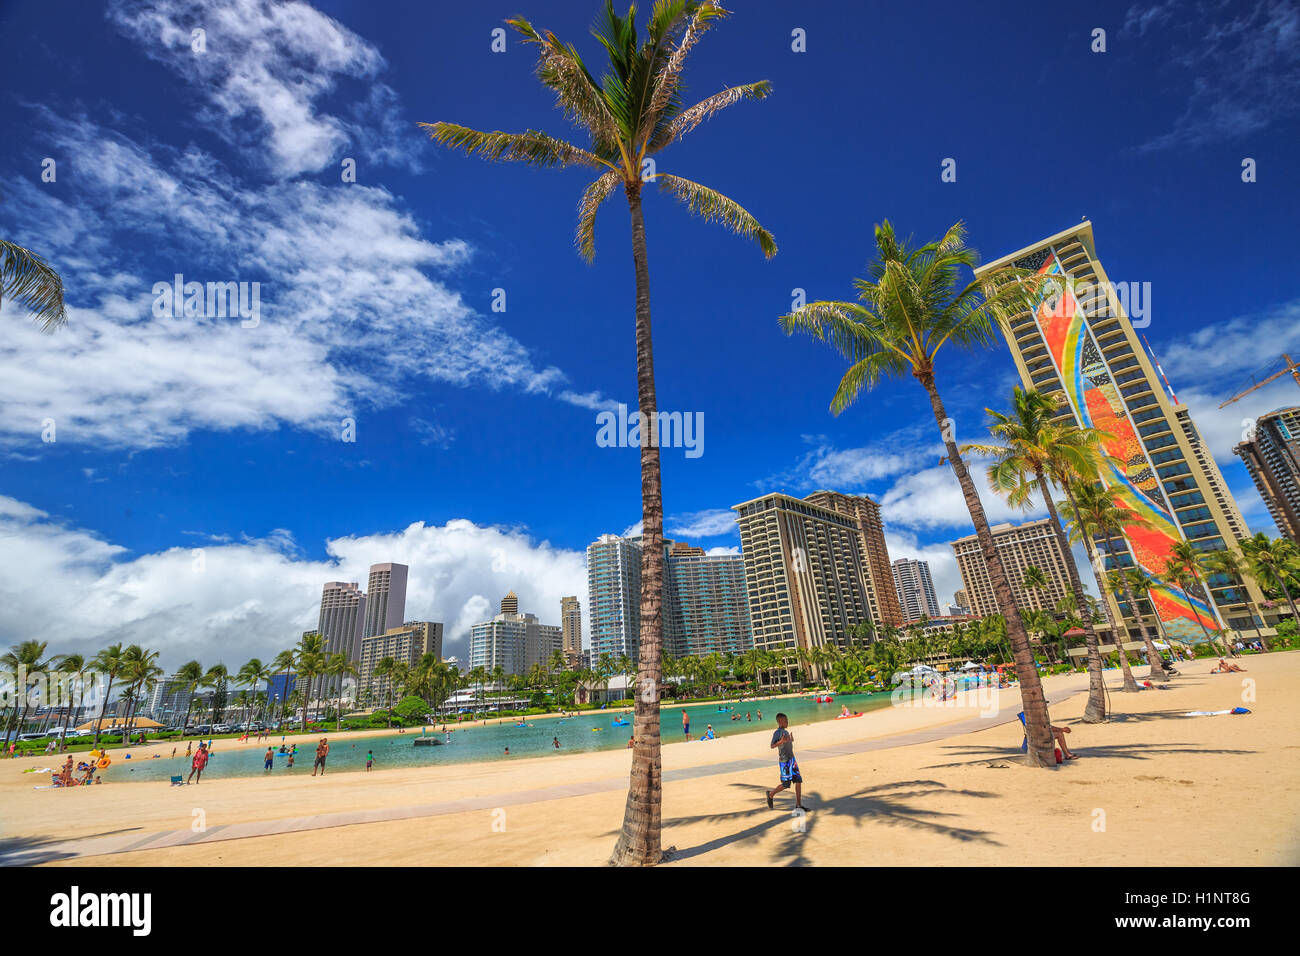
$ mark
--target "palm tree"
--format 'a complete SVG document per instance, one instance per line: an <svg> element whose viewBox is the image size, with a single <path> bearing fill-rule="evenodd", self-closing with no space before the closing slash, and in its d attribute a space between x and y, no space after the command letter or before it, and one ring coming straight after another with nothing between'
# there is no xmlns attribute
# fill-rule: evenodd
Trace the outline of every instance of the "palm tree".
<svg viewBox="0 0 1300 956"><path fill-rule="evenodd" d="M274 677L291 674L295 668L296 652L293 647L280 652L276 657L271 667ZM282 717L288 702L288 697L292 694L292 689L286 681L284 686L285 698L281 703L280 714L272 714L277 718Z"/></svg>
<svg viewBox="0 0 1300 956"><path fill-rule="evenodd" d="M22 708L14 729L20 736L30 704L26 677L45 671L53 661L44 658L48 642L33 640L25 640L14 646L0 660L0 665L16 676L21 672L24 676L23 680L15 682L14 691L22 700ZM10 741L10 727L7 723L3 748L7 748ZM16 706L14 710L16 715L18 711Z"/></svg>
<svg viewBox="0 0 1300 956"><path fill-rule="evenodd" d="M1058 512L1052 498L1050 484L1054 482L1070 495L1072 484L1093 479L1103 461L1110 457L1103 452L1100 443L1111 435L1093 428L1055 422L1061 400L1033 389L1027 391L1017 386L1012 391L1012 411L1008 414L986 409L993 420L989 432L1003 444L963 446L962 450L995 456L995 461L987 468L990 485L1013 505L1030 508L1036 490L1041 496L1063 555L1076 608L1081 612L1087 605L1082 583ZM1084 622L1089 680L1089 696L1083 719L1087 722L1100 722L1106 719L1106 701L1099 644L1091 621Z"/></svg>
<svg viewBox="0 0 1300 956"><path fill-rule="evenodd" d="M1272 539L1265 533L1259 532L1253 536L1242 541L1240 546L1251 573L1260 585L1276 586L1281 590L1290 608L1293 620L1300 624L1300 618L1292 592L1287 582L1296 583L1297 575L1295 568L1300 553L1292 542L1282 538Z"/></svg>
<svg viewBox="0 0 1300 956"><path fill-rule="evenodd" d="M1229 579L1229 583L1243 584L1248 571L1245 563L1236 550L1228 549L1206 553L1200 556L1201 566L1210 574L1219 574ZM1258 606L1248 601L1255 626L1256 638L1265 652L1269 649L1261 631L1262 614Z"/></svg>
<svg viewBox="0 0 1300 956"><path fill-rule="evenodd" d="M1111 539L1126 528L1149 528L1150 522L1136 511L1118 506L1111 494L1101 484L1081 483L1072 489L1071 498L1061 503L1061 512L1070 524L1072 540L1090 542L1101 536L1114 569L1122 568ZM1151 679L1158 679L1164 676L1163 662L1154 646L1132 592L1128 577L1121 574L1116 582L1120 588L1116 598L1122 597L1134 619L1147 649ZM1121 627L1128 634L1121 615L1120 620L1111 624L1123 675L1123 692L1135 692L1139 690L1130 668L1127 653L1122 646Z"/></svg>
<svg viewBox="0 0 1300 956"><path fill-rule="evenodd" d="M6 298L13 297L41 323L45 331L52 331L66 323L63 283L58 273L49 266L44 258L11 241L0 239L0 305Z"/></svg>
<svg viewBox="0 0 1300 956"><path fill-rule="evenodd" d="M236 678L237 682L249 687L253 691L254 704L256 704L257 686L270 680L274 675L273 670L266 667L260 659L252 658L242 666Z"/></svg>
<svg viewBox="0 0 1300 956"><path fill-rule="evenodd" d="M1040 606L1036 609L1041 609L1041 594L1050 588L1051 584L1045 572L1040 568L1034 565L1027 565L1022 580L1022 588L1028 596L1032 597L1031 603Z"/></svg>
<svg viewBox="0 0 1300 956"><path fill-rule="evenodd" d="M386 712L388 716L388 726L391 727L391 718L393 679L396 666L396 660L390 656L385 656L374 666L373 677L381 681L386 693Z"/></svg>
<svg viewBox="0 0 1300 956"><path fill-rule="evenodd" d="M537 78L554 93L566 116L590 136L589 150L532 130L521 133L482 132L449 123L424 124L436 142L493 160L515 161L543 167L580 166L601 172L580 199L577 246L588 262L594 257L594 223L599 206L621 186L630 212L636 296L637 402L643 425L640 457L643 512L643 557L638 674L640 684L656 692L636 694L633 758L623 827L610 860L617 865L653 865L661 861L661 767L658 694L662 643L662 502L647 252L641 190L651 180L706 221L717 222L756 242L769 259L777 250L772 236L745 209L726 196L696 182L656 170L654 156L720 110L743 99L762 99L771 91L767 81L732 87L683 109L681 80L687 57L704 32L727 13L713 0L664 0L653 5L644 42L638 36L634 6L620 19L611 0L606 0L594 34L608 56L607 70L598 84L574 48L519 17L506 22L538 50Z"/></svg>
<svg viewBox="0 0 1300 956"><path fill-rule="evenodd" d="M75 653L60 656L58 666L61 672L73 675L72 686L69 690L68 706L65 718L62 722L62 731L60 735L60 745L66 741L67 729L72 720L72 716L74 712L73 698L75 694L78 708L84 697L84 675L89 666L87 660L82 654Z"/></svg>
<svg viewBox="0 0 1300 956"><path fill-rule="evenodd" d="M302 634L294 655L297 679L303 682L302 707L302 729L305 733L308 713L313 697L313 682L319 677L323 679L324 667L326 662L324 637L316 631L307 631ZM315 697L319 701L319 692Z"/></svg>
<svg viewBox="0 0 1300 956"><path fill-rule="evenodd" d="M95 734L92 743L92 749L97 749L101 731L103 716L110 698L115 678L120 674L126 662L125 653L121 644L116 643L100 651L92 661L90 665L91 669L108 676L108 682L96 721Z"/></svg>
<svg viewBox="0 0 1300 956"><path fill-rule="evenodd" d="M185 732L193 704L194 695L198 687L202 684L205 672L198 660L192 660L182 665L175 673L175 679L186 689L187 707L182 726L182 741L186 738Z"/></svg>
<svg viewBox="0 0 1300 956"><path fill-rule="evenodd" d="M1193 584L1204 597L1207 606L1214 614L1215 604L1208 588L1204 586L1200 576L1202 555L1191 542L1184 539L1177 542L1170 547L1169 552L1172 558L1184 568L1189 584ZM1192 610L1206 637L1213 643L1201 613L1193 606ZM1229 641L1224 637L1223 642L1229 654L1234 654ZM1190 596L1186 588L1184 588L1185 595Z"/></svg>
<svg viewBox="0 0 1300 956"><path fill-rule="evenodd" d="M336 715L336 733L341 727L341 720L344 678L357 676L359 672L356 663L350 660L347 655L340 653L334 653L329 657L325 670L335 684L337 698Z"/></svg>
<svg viewBox="0 0 1300 956"><path fill-rule="evenodd" d="M912 375L925 389L946 449L946 457L962 489L998 605L1005 618L1021 684L1031 765L1054 768L1055 761L1048 709L1015 596L994 543L980 497L952 433L951 423L936 383L935 357L947 342L966 349L991 347L998 328L1005 328L1011 317L1032 307L1031 296L1042 280L1025 270L1007 267L957 286L964 270L978 265L978 253L965 244L965 227L959 221L940 240L916 247L897 239L887 220L875 228L878 257L869 269L869 278L855 280L859 302L816 301L780 318L787 335L798 329L832 345L851 363L832 400L831 411L838 416L865 390L873 389L883 380Z"/></svg>

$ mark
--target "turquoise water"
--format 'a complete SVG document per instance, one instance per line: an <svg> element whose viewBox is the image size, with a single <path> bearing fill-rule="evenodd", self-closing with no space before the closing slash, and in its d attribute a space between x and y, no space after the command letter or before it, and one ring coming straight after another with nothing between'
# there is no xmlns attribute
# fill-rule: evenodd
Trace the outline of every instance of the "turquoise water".
<svg viewBox="0 0 1300 956"><path fill-rule="evenodd" d="M522 728L512 723L464 726L451 732L451 742L440 746L414 746L419 730L365 738L332 740L326 768L331 772L364 771L367 753L373 751L375 769L420 766L544 756L569 752L625 749L632 730L630 715L588 711L579 717L532 719ZM747 701L742 704L701 704L686 706L691 722L692 746L709 746L697 740L711 723L716 737L774 729L778 710L788 715L791 728L834 718L846 704L851 712L880 709L889 705L889 693L837 696L832 704L818 704L805 698ZM122 752L112 751L113 763L105 775L105 781L167 781L171 775L189 775L190 765L182 747L176 757L126 759ZM212 758L203 773L203 780L264 775L265 748L222 751L222 741L217 741ZM286 743L298 742L294 768L287 768L287 755L275 754L273 775L311 774L317 737L286 738ZM663 742L674 744L684 740L681 724L681 707L664 708L660 723ZM629 720L628 726L613 726L614 720ZM281 742L278 735L271 739L277 752ZM562 746L557 751L552 742L557 736ZM719 712L720 707L735 708L730 712Z"/></svg>

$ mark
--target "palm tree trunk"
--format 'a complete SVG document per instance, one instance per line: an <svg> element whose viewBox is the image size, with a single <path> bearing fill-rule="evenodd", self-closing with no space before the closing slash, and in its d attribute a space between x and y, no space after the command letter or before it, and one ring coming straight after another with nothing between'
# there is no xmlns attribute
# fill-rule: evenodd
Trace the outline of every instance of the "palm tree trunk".
<svg viewBox="0 0 1300 956"><path fill-rule="evenodd" d="M647 251L639 181L624 184L631 218L633 255L636 287L636 344L639 411L641 415L641 471L643 511L642 566L638 684L634 710L634 742L629 787L622 830L609 862L618 865L654 865L661 861L661 811L662 781L659 692L662 642L662 504Z"/></svg>
<svg viewBox="0 0 1300 956"><path fill-rule="evenodd" d="M1055 767L1054 746L1047 703L1018 606L995 545L979 495L955 441L947 435L948 417L931 373L921 373L916 376L928 393L937 425L943 435L948 460L959 482L973 523L992 588L1005 621L1007 637L1015 660L1025 718L1028 763L1035 767Z"/></svg>
<svg viewBox="0 0 1300 956"><path fill-rule="evenodd" d="M92 749L97 749L100 737L103 716L106 709L114 681L114 675L110 674L109 680L96 722L95 734L92 743Z"/></svg>
<svg viewBox="0 0 1300 956"><path fill-rule="evenodd" d="M1088 701L1083 717L1084 722L1092 723L1105 721L1107 716L1102 663L1099 650L1099 643L1091 620L1081 580L1063 526L1049 490L1045 475L1039 470L1036 475L1058 544L1062 552L1079 616L1084 623L1087 667L1089 678L1089 692ZM1067 482L1062 482L1065 492L1073 499Z"/></svg>
<svg viewBox="0 0 1300 956"><path fill-rule="evenodd" d="M1124 628L1124 640L1128 635L1127 628L1123 623L1123 616L1121 612L1114 631L1116 646L1123 676L1122 692L1138 692L1140 689L1136 683L1127 657L1127 650L1121 645L1120 628ZM1140 612L1132 596L1128 581L1118 561L1112 544L1110 530L1103 531L1107 552L1123 585L1125 599L1144 637L1145 631Z"/></svg>

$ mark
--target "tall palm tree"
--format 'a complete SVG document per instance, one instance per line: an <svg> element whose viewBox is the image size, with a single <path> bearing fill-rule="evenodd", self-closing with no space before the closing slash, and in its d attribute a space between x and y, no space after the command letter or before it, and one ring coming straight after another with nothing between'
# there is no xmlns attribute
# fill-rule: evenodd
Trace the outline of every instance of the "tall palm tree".
<svg viewBox="0 0 1300 956"><path fill-rule="evenodd" d="M58 666L63 673L73 675L72 687L68 689L70 693L66 717L62 722L62 732L60 736L61 746L66 739L68 726L73 723L74 706L79 707L81 702L84 698L84 676L89 666L89 662L82 654L74 653L60 656ZM73 702L74 696L76 701L75 706Z"/></svg>
<svg viewBox="0 0 1300 956"><path fill-rule="evenodd" d="M335 653L330 655L325 669L335 686L336 696L336 733L341 727L343 688L345 678L358 676L359 671L356 663L350 660L348 656L342 653Z"/></svg>
<svg viewBox="0 0 1300 956"><path fill-rule="evenodd" d="M385 656L374 666L373 677L381 682L386 694L386 712L388 716L388 726L391 727L391 718L393 679L396 666L396 660L390 656Z"/></svg>
<svg viewBox="0 0 1300 956"><path fill-rule="evenodd" d="M186 738L185 730L188 726L188 720L192 710L196 691L203 682L205 672L198 660L192 660L182 665L176 672L175 676L177 680L186 690L187 707L182 726L182 741Z"/></svg>
<svg viewBox="0 0 1300 956"><path fill-rule="evenodd" d="M1013 388L1011 413L985 409L993 420L989 430L1001 444L967 445L963 449L996 457L987 470L991 486L1012 504L1029 509L1036 491L1046 505L1049 521L1063 554L1072 594L1080 614L1086 607L1086 596L1050 487L1053 482L1069 494L1074 483L1093 479L1107 456L1100 444L1111 435L1094 428L1056 422L1061 399L1032 389ZM1098 638L1090 620L1084 624L1089 680L1089 696L1083 719L1087 722L1100 722L1106 719L1106 700Z"/></svg>
<svg viewBox="0 0 1300 956"><path fill-rule="evenodd" d="M661 767L658 694L662 643L662 549L663 515L657 425L657 416L647 251L641 194L644 184L652 181L706 221L717 222L756 242L769 259L777 251L773 238L748 211L726 196L696 182L658 171L653 157L720 110L743 99L762 99L771 92L766 80L726 89L690 107L683 107L681 81L687 57L704 32L727 13L713 0L661 0L652 7L643 41L638 35L634 6L621 18L607 0L593 33L609 59L599 84L572 45L518 17L506 22L538 50L537 78L555 94L563 113L590 137L587 150L533 129L522 133L483 132L447 122L424 124L436 142L493 160L515 161L543 167L580 166L600 172L580 199L577 244L586 260L594 258L594 223L599 206L621 186L630 213L636 294L635 298L638 407L643 424L640 460L643 513L643 555L638 674L640 685L655 692L636 694L632 766L623 826L610 860L617 865L653 865L661 861Z"/></svg>
<svg viewBox="0 0 1300 956"><path fill-rule="evenodd" d="M1126 528L1141 528L1149 526L1148 520L1137 512L1117 505L1111 493L1100 484L1080 483L1072 489L1070 500L1061 503L1061 513L1069 523L1072 540L1090 542L1101 537L1114 569L1121 567L1112 539ZM1116 596L1121 597L1129 608L1147 650L1151 679L1164 678L1163 662L1154 646L1136 602L1127 576L1121 575L1116 582L1120 589ZM1121 619L1112 623L1112 628L1123 675L1123 692L1135 692L1139 690L1130 668L1127 652L1121 647L1127 630Z"/></svg>
<svg viewBox="0 0 1300 956"><path fill-rule="evenodd" d="M25 640L14 646L0 658L0 664L17 677L20 670L24 675L24 680L15 682L14 693L22 698L22 707L14 728L17 734L21 734L30 705L27 677L47 670L53 661L44 658L48 642L33 640ZM7 723L3 747L7 748L10 741L11 731ZM14 711L18 714L18 709L15 705Z"/></svg>
<svg viewBox="0 0 1300 956"><path fill-rule="evenodd" d="M1248 571L1246 564L1236 550L1228 549L1206 553L1200 556L1201 566L1210 574L1218 574L1227 577L1230 583L1243 584ZM1259 607L1248 601L1255 626L1256 638L1265 652L1269 649L1261 631L1260 624L1262 617Z"/></svg>
<svg viewBox="0 0 1300 956"><path fill-rule="evenodd" d="M805 305L780 319L786 334L802 331L831 344L851 363L834 395L830 409L838 416L866 390L874 389L882 380L912 375L924 388L946 449L946 457L960 485L1015 656L1024 707L1030 764L1042 767L1056 766L1048 709L1016 598L993 540L979 494L955 440L936 379L935 358L945 344L968 349L989 348L1011 317L1032 308L1031 296L1042 280L1025 270L1007 267L965 282L962 274L978 265L978 254L965 243L965 227L959 221L941 239L918 246L899 240L887 220L874 229L878 256L869 269L869 278L855 280L858 302L819 301Z"/></svg>
<svg viewBox="0 0 1300 956"><path fill-rule="evenodd" d="M1212 595L1200 578L1202 553L1190 542L1184 539L1177 542L1170 547L1169 552L1171 557L1182 566L1188 579L1187 584L1194 585L1204 598L1212 613L1216 606ZM1200 613L1193 611L1207 639L1214 643ZM1233 654L1231 643L1223 636L1223 644L1229 654ZM1184 587L1185 595L1189 592Z"/></svg>
<svg viewBox="0 0 1300 956"><path fill-rule="evenodd" d="M1039 605L1036 609L1041 610L1041 594L1050 588L1051 584L1045 572L1036 565L1027 565L1022 580L1022 588L1028 596L1032 596L1032 604Z"/></svg>
<svg viewBox="0 0 1300 956"><path fill-rule="evenodd" d="M274 675L274 671L257 658L252 658L241 667L236 678L237 682L249 687L252 692L254 700L256 706L257 687L271 679Z"/></svg>
<svg viewBox="0 0 1300 956"><path fill-rule="evenodd" d="M45 331L52 331L66 323L63 282L58 273L39 255L11 241L0 239L0 306L8 298L13 297L42 324Z"/></svg>
<svg viewBox="0 0 1300 956"><path fill-rule="evenodd" d="M1242 541L1240 546L1248 567L1258 584L1280 588L1290 608L1293 620L1300 624L1300 618L1289 582L1295 584L1298 576L1295 569L1300 553L1292 542L1281 538L1273 539L1263 532L1258 532L1253 536Z"/></svg>
<svg viewBox="0 0 1300 956"><path fill-rule="evenodd" d="M133 644L128 650L134 652L123 675L132 682L130 691L134 704L125 729L125 736L129 738L132 729L138 717L138 712L145 698L146 692L151 690L165 673L157 663L160 655L159 651L150 651Z"/></svg>
<svg viewBox="0 0 1300 956"><path fill-rule="evenodd" d="M276 657L271 667L274 676L288 675L294 671L296 656L296 651L293 647L280 652ZM280 701L279 714L273 714L277 719L283 715L288 699L292 692L292 688L286 680L284 687L285 699Z"/></svg>
<svg viewBox="0 0 1300 956"><path fill-rule="evenodd" d="M203 685L214 689L212 701L212 723L219 723L222 718L226 695L226 686L229 680L229 670L223 663L217 663L208 669L204 676Z"/></svg>
<svg viewBox="0 0 1300 956"><path fill-rule="evenodd" d="M118 677L126 663L125 652L120 642L101 650L91 662L90 668L107 676L108 682L96 721L95 733L92 743L92 750L98 747L104 713L111 695L114 681Z"/></svg>

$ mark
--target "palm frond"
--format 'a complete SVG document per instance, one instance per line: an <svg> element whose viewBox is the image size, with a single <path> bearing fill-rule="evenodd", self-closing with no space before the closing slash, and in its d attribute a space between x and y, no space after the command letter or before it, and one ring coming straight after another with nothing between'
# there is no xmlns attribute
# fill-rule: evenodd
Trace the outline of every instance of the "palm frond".
<svg viewBox="0 0 1300 956"><path fill-rule="evenodd" d="M430 138L439 144L463 150L469 155L478 155L490 161L512 161L540 167L565 167L571 165L616 169L613 164L585 150L536 130L529 130L522 133L484 132L445 122L417 124L430 130Z"/></svg>
<svg viewBox="0 0 1300 956"><path fill-rule="evenodd" d="M764 80L754 83L728 88L682 111L648 144L647 153L654 153L666 147L719 111L742 100L767 98L771 91L770 81Z"/></svg>
<svg viewBox="0 0 1300 956"><path fill-rule="evenodd" d="M657 47L663 39L668 39L683 20L685 14L690 14L691 18L663 66L655 71L653 92L644 114L639 132L643 153L652 139L655 127L679 90L681 76L688 54L713 21L724 17L729 13L713 0L707 0L697 5L689 3L673 4L660 0L655 9L665 22L661 27L661 36L655 38Z"/></svg>
<svg viewBox="0 0 1300 956"><path fill-rule="evenodd" d="M8 297L14 298L34 315L45 331L51 331L67 323L62 279L43 257L15 243L0 238L0 304Z"/></svg>
<svg viewBox="0 0 1300 956"><path fill-rule="evenodd" d="M606 173L591 183L584 192L579 204L579 222L575 241L583 258L590 263L594 258L594 225L597 212L599 207L622 181L622 175L614 170Z"/></svg>
<svg viewBox="0 0 1300 956"><path fill-rule="evenodd" d="M766 257L770 258L776 254L777 246L771 234L746 210L733 200L718 192L695 182L667 174L659 174L656 179L665 190L687 205L691 212L701 217L707 222L719 222L739 235L757 242Z"/></svg>

